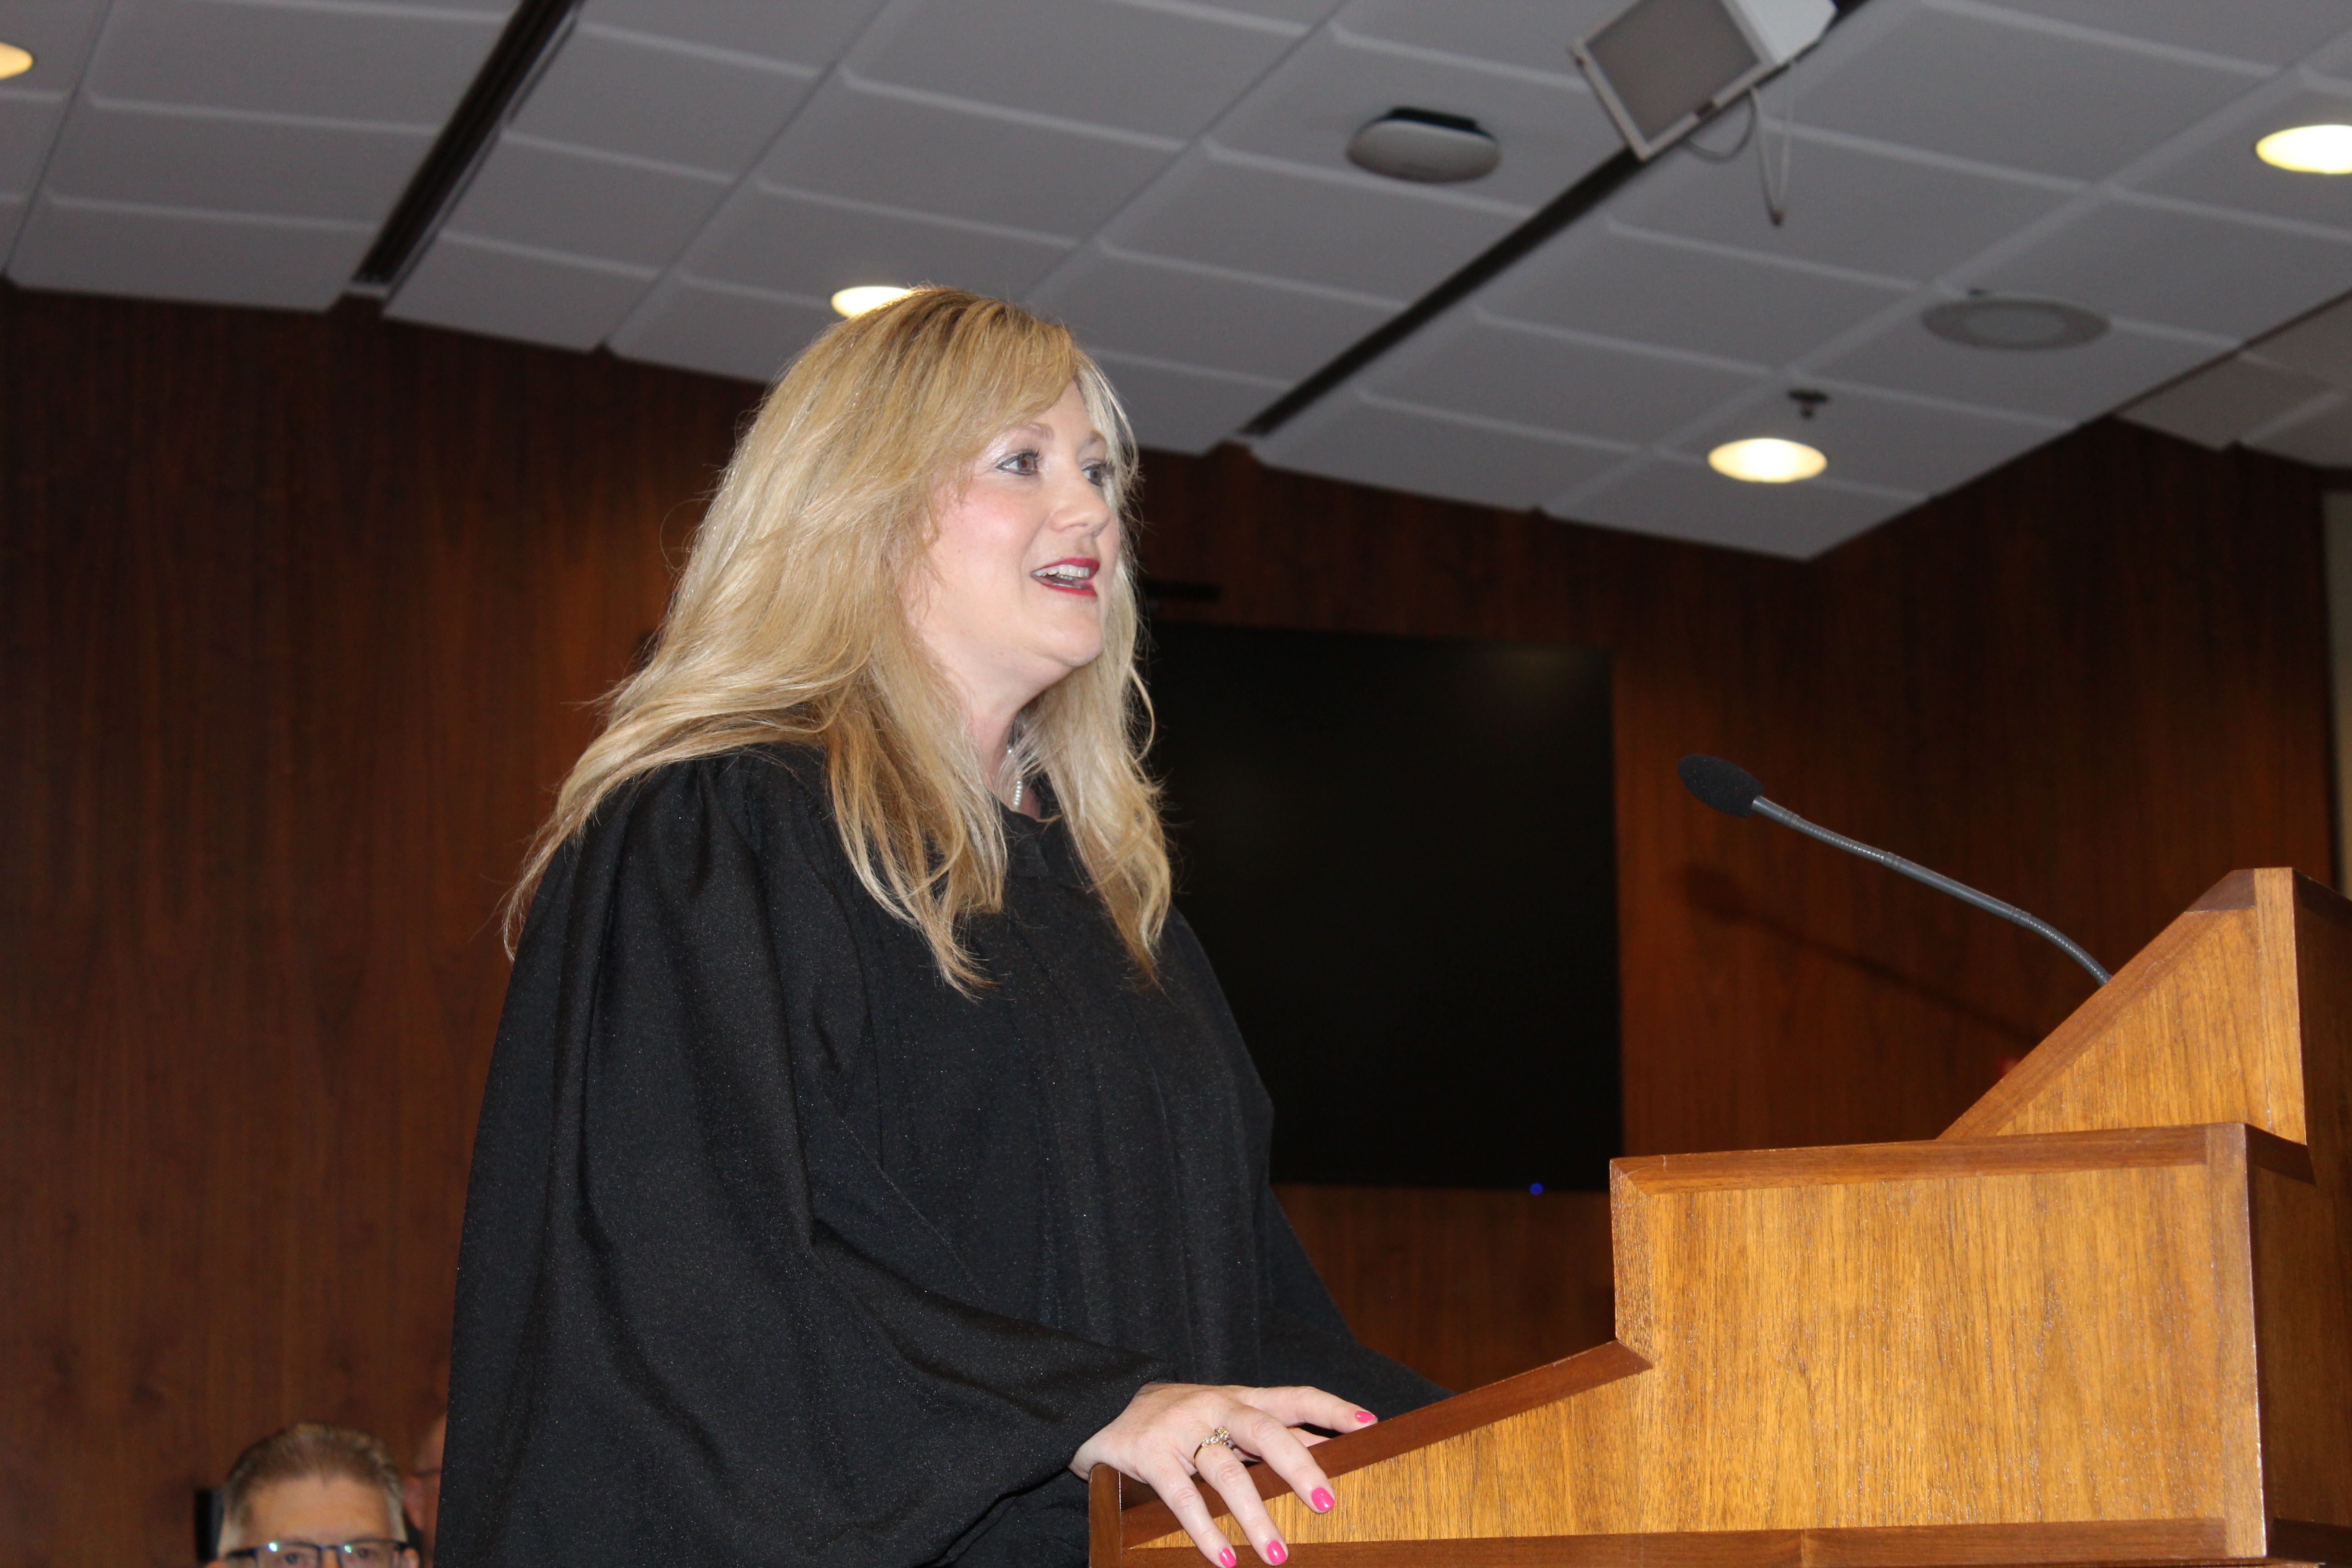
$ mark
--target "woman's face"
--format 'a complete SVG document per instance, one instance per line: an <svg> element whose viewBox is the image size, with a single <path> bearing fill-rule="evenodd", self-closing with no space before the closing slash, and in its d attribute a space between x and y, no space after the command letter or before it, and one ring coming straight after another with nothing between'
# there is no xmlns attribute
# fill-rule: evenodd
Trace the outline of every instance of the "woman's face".
<svg viewBox="0 0 2352 1568"><path fill-rule="evenodd" d="M941 497L927 566L909 584L909 613L925 645L985 713L1006 720L1037 694L1098 656L1103 645L1103 600L1097 588L1108 580L1120 545L1118 523L1104 490L1108 444L1094 428L1075 384L1051 409L995 437L962 479Z"/></svg>

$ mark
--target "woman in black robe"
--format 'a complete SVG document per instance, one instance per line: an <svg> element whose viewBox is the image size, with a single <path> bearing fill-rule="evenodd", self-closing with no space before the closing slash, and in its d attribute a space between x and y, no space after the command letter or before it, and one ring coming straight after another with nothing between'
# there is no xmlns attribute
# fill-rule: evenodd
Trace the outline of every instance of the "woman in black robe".
<svg viewBox="0 0 2352 1568"><path fill-rule="evenodd" d="M575 769L529 868L530 900L477 1140L461 1260L438 1559L448 1568L536 1562L1034 1565L1085 1562L1087 1471L1105 1462L1157 1488L1213 1563L1236 1562L1190 1478L1220 1487L1263 1562L1287 1555L1241 1465L1261 1458L1318 1510L1336 1504L1310 1446L1442 1392L1355 1342L1267 1188L1270 1108L1204 958L1169 901L1165 850L1133 746L1135 605L1118 516L1132 462L1115 400L1065 332L997 301L930 289L833 329L772 392L713 502L652 660L615 695L606 731Z"/></svg>

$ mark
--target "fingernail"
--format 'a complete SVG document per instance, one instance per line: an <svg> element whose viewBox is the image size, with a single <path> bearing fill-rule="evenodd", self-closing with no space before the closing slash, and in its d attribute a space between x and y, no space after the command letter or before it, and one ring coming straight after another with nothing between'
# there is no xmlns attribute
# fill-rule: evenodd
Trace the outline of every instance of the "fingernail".
<svg viewBox="0 0 2352 1568"><path fill-rule="evenodd" d="M1229 1546L1222 1550L1220 1556L1220 1561L1224 1568L1235 1568L1237 1559L1234 1550Z"/></svg>
<svg viewBox="0 0 2352 1568"><path fill-rule="evenodd" d="M1359 1425L1372 1422L1375 1418L1371 1412L1360 1410L1355 1415L1354 1418Z"/></svg>
<svg viewBox="0 0 2352 1568"><path fill-rule="evenodd" d="M1326 1488L1316 1488L1309 1497L1310 1503L1318 1511L1328 1512L1335 1506L1335 1500L1332 1493Z"/></svg>
<svg viewBox="0 0 2352 1568"><path fill-rule="evenodd" d="M1263 1553L1265 1563L1277 1565L1286 1563L1287 1555L1286 1549L1281 1540L1277 1539L1268 1542Z"/></svg>

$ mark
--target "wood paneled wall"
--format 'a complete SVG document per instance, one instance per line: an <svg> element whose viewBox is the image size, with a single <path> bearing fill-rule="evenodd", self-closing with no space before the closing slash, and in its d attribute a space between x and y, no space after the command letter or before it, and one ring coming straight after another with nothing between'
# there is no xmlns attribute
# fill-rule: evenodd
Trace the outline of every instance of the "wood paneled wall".
<svg viewBox="0 0 2352 1568"><path fill-rule="evenodd" d="M1360 1340L1455 1392L1476 1387L1603 1343L1612 1336L1614 1297L1611 1263L1608 1194L1598 1192L1526 1192L1285 1184L1276 1189L1287 1215Z"/></svg>
<svg viewBox="0 0 2352 1568"><path fill-rule="evenodd" d="M505 975L493 910L552 784L593 731L582 703L619 675L666 595L663 546L689 523L748 395L740 386L382 324L360 309L320 319L0 292L0 583L10 675L0 686L6 1117L0 1162L11 1238L0 1352L0 1563L26 1565L189 1562L189 1489L216 1482L242 1445L297 1417L348 1421L408 1447L437 1406L471 1123Z"/></svg>
<svg viewBox="0 0 2352 1568"><path fill-rule="evenodd" d="M359 305L318 319L0 290L0 1201L7 1226L0 1378L0 1565L184 1562L187 1499L254 1436L298 1416L352 1421L408 1444L435 1407L470 1124L504 976L493 911L520 846L667 592L666 554L682 541L754 389L688 375L385 323ZM1712 816L1682 795L1670 764L1694 748L1743 760L1791 807L1954 872L2059 921L2112 963L2233 865L2329 869L2328 765L2315 477L2109 425L2087 430L1808 566L1758 559L1275 474L1238 452L1148 463L1147 557L1157 574L1220 584L1220 602L1172 612L1244 624L1596 642L1615 653L1628 1146L1638 1152L1916 1136L1934 1132L2084 994L2080 974L2030 937L1765 825ZM1573 1247L1573 1208L1495 1210L1475 1247L1441 1201L1287 1194L1368 1335L1456 1378L1573 1346L1591 1296L1515 1256ZM1463 1337L1465 1300L1559 1314L1516 1339Z"/></svg>
<svg viewBox="0 0 2352 1568"><path fill-rule="evenodd" d="M1685 752L1725 754L1756 773L1771 798L1816 821L1937 868L2051 920L2114 967L2231 868L2284 864L2331 881L2326 647L2315 471L2249 453L2213 454L2135 427L2109 422L2086 428L1812 563L1801 564L1347 487L1260 468L1238 449L1149 469L1149 563L1160 576L1220 584L1216 604L1171 603L1166 614L1242 624L1588 643L1613 651L1627 1152L1631 1154L1932 1137L2089 993L2089 977L2041 939L1770 824L1715 814L1686 796L1672 770ZM1475 811L1480 781L1463 777L1453 805Z"/></svg>

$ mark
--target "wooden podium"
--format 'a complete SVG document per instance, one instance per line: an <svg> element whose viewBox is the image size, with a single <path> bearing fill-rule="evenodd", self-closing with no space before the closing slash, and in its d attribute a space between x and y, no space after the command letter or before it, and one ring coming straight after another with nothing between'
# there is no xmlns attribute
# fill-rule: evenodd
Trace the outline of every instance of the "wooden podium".
<svg viewBox="0 0 2352 1568"><path fill-rule="evenodd" d="M2284 869L2233 873L2181 916L1937 1142L1623 1159L1612 1167L1615 1342L1330 1442L1317 1450L1342 1500L1329 1517L1306 1510L1263 1466L1252 1469L1297 1564L1612 1568L1846 1568L2352 1562L2352 903ZM1200 1563L1166 1506L1105 1466L1092 1476L1092 1568Z"/></svg>

